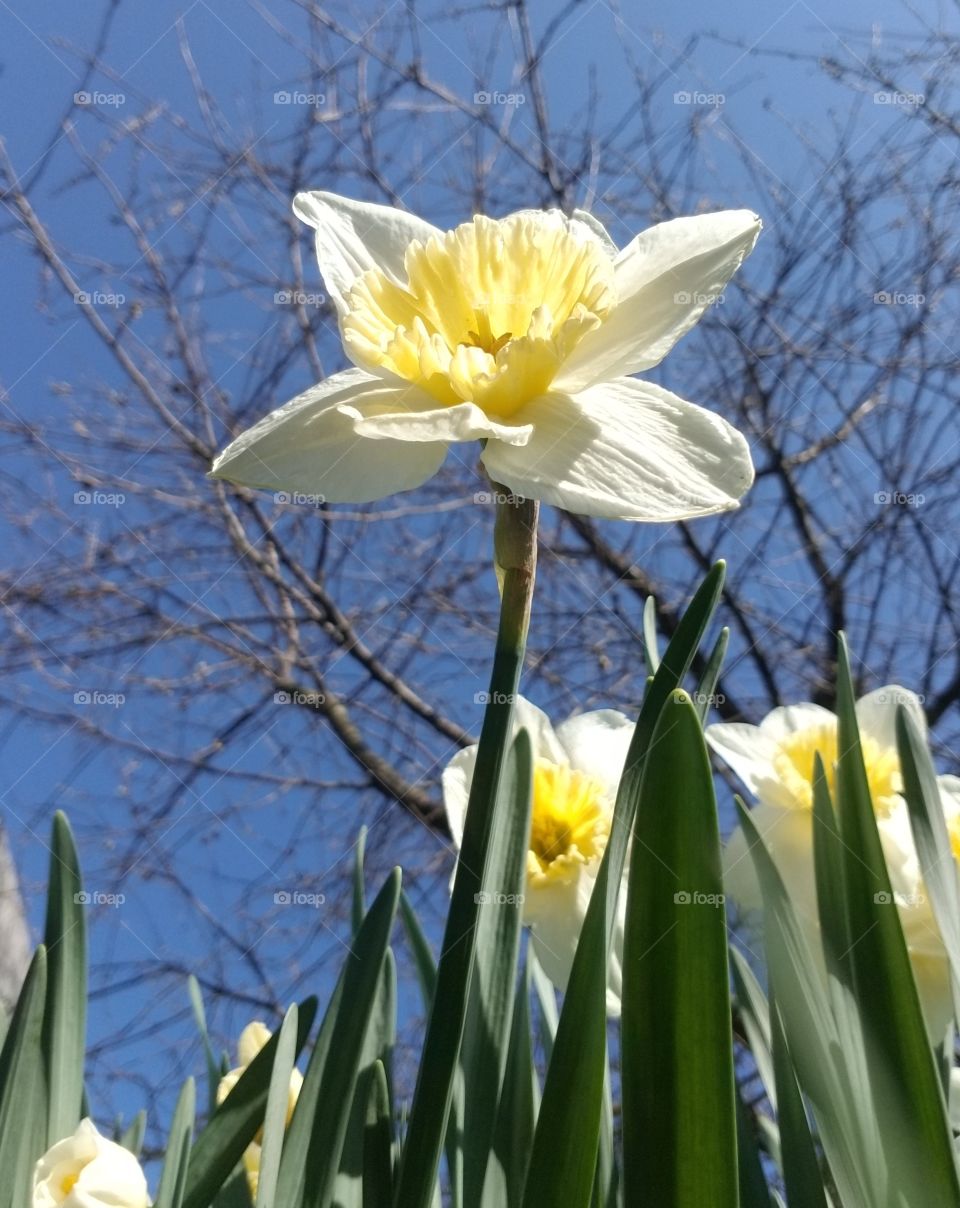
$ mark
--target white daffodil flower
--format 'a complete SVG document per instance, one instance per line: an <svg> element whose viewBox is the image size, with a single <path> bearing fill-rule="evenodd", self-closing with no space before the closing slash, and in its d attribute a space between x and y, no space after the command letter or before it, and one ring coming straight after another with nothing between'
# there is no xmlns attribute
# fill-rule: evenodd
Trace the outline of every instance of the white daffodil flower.
<svg viewBox="0 0 960 1208"><path fill-rule="evenodd" d="M515 706L514 731L525 728L530 736L534 760L531 829L522 917L531 930L531 940L542 968L558 990L565 990L584 918L609 834L616 794L635 724L615 710L603 710L572 717L555 729L541 710L520 696ZM455 843L460 846L478 747L473 746L460 751L445 768L442 779L445 810ZM620 896L607 991L607 1011L612 1015L620 1014L623 935L626 901L625 883Z"/></svg>
<svg viewBox="0 0 960 1208"><path fill-rule="evenodd" d="M706 727L707 741L757 800L750 813L776 864L800 919L815 936L818 916L813 856L812 789L814 754L820 753L831 792L835 791L838 729L837 716L821 706L808 703L774 709L758 726L727 722ZM903 688L892 684L865 695L856 704L861 746L883 850L901 920L931 1037L939 1043L952 1013L947 958L925 889L904 797L895 727L897 708L904 705L925 735L926 721L919 697ZM763 900L744 834L738 826L723 850L725 888L746 914L758 920ZM960 858L960 779L940 775L938 781L948 833L955 853Z"/></svg>
<svg viewBox="0 0 960 1208"><path fill-rule="evenodd" d="M438 471L451 443L483 441L482 463L491 478L516 493L590 516L669 522L735 508L754 478L747 442L728 422L656 385L626 376L656 366L721 292L757 239L761 221L746 209L676 219L645 230L619 252L599 222L584 212L520 211L498 220L480 216L446 232L400 210L320 192L304 192L294 199L294 212L315 230L320 269L337 314L344 351L355 367L328 378L270 414L231 443L214 464L211 475L247 486L306 493L334 502L365 502L419 486Z"/></svg>
<svg viewBox="0 0 960 1208"><path fill-rule="evenodd" d="M149 1204L147 1181L136 1157L123 1147L101 1136L91 1121L84 1118L73 1135L58 1142L39 1160L35 1168L32 1208L146 1208Z"/></svg>
<svg viewBox="0 0 960 1208"><path fill-rule="evenodd" d="M222 1077L217 1090L217 1102L221 1105L248 1067L271 1038L272 1033L262 1021L253 1021L245 1027L239 1038L238 1047L239 1065ZM262 1141L262 1130L244 1152L243 1160L252 1199L256 1199L260 1172ZM286 1121L289 1126L303 1083L303 1077L295 1067L291 1073Z"/></svg>

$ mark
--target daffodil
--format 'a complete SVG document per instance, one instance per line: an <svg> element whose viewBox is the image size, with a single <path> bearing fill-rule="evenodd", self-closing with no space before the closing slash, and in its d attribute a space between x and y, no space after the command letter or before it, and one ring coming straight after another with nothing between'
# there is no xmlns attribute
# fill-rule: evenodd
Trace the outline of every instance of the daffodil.
<svg viewBox="0 0 960 1208"><path fill-rule="evenodd" d="M241 1033L238 1044L238 1065L222 1077L217 1090L217 1103L222 1103L233 1089L250 1064L271 1038L272 1033L262 1021L252 1021ZM256 1199L261 1161L262 1133L245 1150L243 1160L252 1199ZM295 1067L291 1074L286 1122L289 1126L304 1081L299 1071Z"/></svg>
<svg viewBox="0 0 960 1208"><path fill-rule="evenodd" d="M751 815L778 868L802 921L813 936L817 927L817 902L813 858L812 781L815 752L820 754L831 791L835 789L838 731L837 716L821 706L805 703L773 710L758 726L736 723L715 724L706 729L707 742L735 773L756 800ZM926 722L920 698L903 688L892 684L861 697L856 706L861 745L877 823L893 891L891 906L897 906L932 1040L941 1040L952 1012L947 957L925 888L905 802L895 728L897 708L906 707L922 733L926 733ZM727 890L747 916L759 922L762 898L744 834L738 827L724 849L724 876ZM960 857L960 779L940 775L938 782L947 830L955 856Z"/></svg>
<svg viewBox="0 0 960 1208"><path fill-rule="evenodd" d="M452 444L482 441L482 462L491 479L515 493L590 516L665 522L734 508L754 477L744 437L722 418L654 384L628 376L656 366L718 296L756 241L761 225L755 213L740 209L677 219L649 228L619 251L597 219L585 213L522 210L500 219L479 216L447 232L403 211L322 192L304 192L295 198L294 212L315 230L320 269L337 316L344 352L355 367L323 380L243 433L217 458L211 474L244 485L320 496L332 502L365 502L419 486L437 472Z"/></svg>
<svg viewBox="0 0 960 1208"><path fill-rule="evenodd" d="M576 715L555 728L542 711L520 696L515 705L514 729L525 728L530 735L534 759L531 825L523 902L500 902L506 908L521 907L538 960L552 983L565 990L582 925L610 830L614 801L634 727L628 717L611 709ZM442 778L445 809L455 843L460 845L477 752L475 745L459 752L446 767ZM624 885L614 940L607 992L607 1012L616 1016L620 1009L622 944L626 893Z"/></svg>
<svg viewBox="0 0 960 1208"><path fill-rule="evenodd" d="M54 1144L35 1166L32 1208L147 1208L149 1201L146 1178L135 1156L120 1145L103 1137L89 1119L83 1119L73 1135Z"/></svg>

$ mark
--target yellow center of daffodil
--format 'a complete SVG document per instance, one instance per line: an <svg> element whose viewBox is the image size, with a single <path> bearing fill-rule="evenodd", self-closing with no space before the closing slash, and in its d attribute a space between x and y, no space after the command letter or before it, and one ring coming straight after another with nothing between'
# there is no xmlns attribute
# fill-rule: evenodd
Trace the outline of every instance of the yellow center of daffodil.
<svg viewBox="0 0 960 1208"><path fill-rule="evenodd" d="M539 759L534 766L530 846L528 856L528 874L532 880L566 878L578 864L583 864L601 856L609 834L610 818L603 787L598 781L568 766Z"/></svg>
<svg viewBox="0 0 960 1208"><path fill-rule="evenodd" d="M585 333L599 325L615 304L613 262L598 240L585 228L579 230L558 214L520 213L498 221L481 215L449 232L410 244L405 254L406 282L400 283L376 268L363 273L347 293L342 327L345 346L358 363L373 370L384 370L425 389L444 405L473 402L491 416L506 418L528 401L548 390L562 362Z"/></svg>
<svg viewBox="0 0 960 1208"><path fill-rule="evenodd" d="M838 749L838 732L836 723L829 722L799 730L781 740L773 759L774 771L795 808L811 809L813 800L812 779L815 753L819 753L824 765L825 775L831 793L835 798ZM882 816L888 813L902 788L898 757L894 750L884 748L868 735L861 734L860 743L875 811Z"/></svg>
<svg viewBox="0 0 960 1208"><path fill-rule="evenodd" d="M79 1173L69 1173L61 1180L61 1189L65 1194L69 1194L73 1189L79 1180Z"/></svg>

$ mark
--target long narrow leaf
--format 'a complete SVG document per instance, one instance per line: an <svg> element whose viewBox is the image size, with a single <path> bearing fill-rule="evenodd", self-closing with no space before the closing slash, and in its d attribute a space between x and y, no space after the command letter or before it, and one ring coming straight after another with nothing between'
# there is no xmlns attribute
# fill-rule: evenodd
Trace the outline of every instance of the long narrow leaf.
<svg viewBox="0 0 960 1208"><path fill-rule="evenodd" d="M188 1078L182 1087L172 1121L157 1197L153 1208L181 1208L186 1185L193 1128L195 1119L196 1091L193 1078Z"/></svg>
<svg viewBox="0 0 960 1208"><path fill-rule="evenodd" d="M48 1145L72 1134L80 1121L84 1071L86 1020L86 925L84 912L87 898L83 892L78 859L70 826L64 814L58 811L55 815L52 828L49 882L44 940L48 956L47 1000L43 1028L43 1047L48 1083L48 1118L46 1134Z"/></svg>
<svg viewBox="0 0 960 1208"><path fill-rule="evenodd" d="M578 942L548 1071L527 1178L525 1208L587 1208L591 1200L600 1136L606 1064L606 989L610 949L630 834L639 794L644 762L657 720L672 692L682 683L718 603L725 571L722 561L707 575L680 621L647 690L628 755L615 806L610 835Z"/></svg>
<svg viewBox="0 0 960 1208"><path fill-rule="evenodd" d="M47 993L47 956L45 947L40 945L34 955L9 1026L0 1058L0 1185L0 1208L21 1208L32 1201L32 1176L35 1163L46 1148L44 1141L48 1114L45 1071L41 1043L44 1006Z"/></svg>
<svg viewBox="0 0 960 1208"><path fill-rule="evenodd" d="M709 759L696 709L687 694L678 690L661 714L647 758L634 826L624 945L622 1049L624 1187L626 1203L651 1202L662 1208L738 1208L735 1096L726 934L717 812Z"/></svg>

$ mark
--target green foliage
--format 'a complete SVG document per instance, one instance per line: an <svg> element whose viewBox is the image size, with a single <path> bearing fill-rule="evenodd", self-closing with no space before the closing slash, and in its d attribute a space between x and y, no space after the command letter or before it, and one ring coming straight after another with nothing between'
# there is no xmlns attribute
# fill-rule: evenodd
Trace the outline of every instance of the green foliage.
<svg viewBox="0 0 960 1208"><path fill-rule="evenodd" d="M727 643L725 630L698 663L702 673L691 696L683 690L723 587L722 563L706 578L661 656L649 606L645 613L645 655L651 668L607 843L561 1008L520 927L532 797L532 750L526 732L514 733L510 704L522 661L522 635L500 645L444 942L438 963L395 871L368 905L360 834L353 882L351 947L317 1032L315 999L291 1006L277 1031L217 1107L219 1075L197 980L187 986L208 1081L198 1126L193 1078L182 1087L159 1172L156 1208L491 1208L907 1208L960 1208L960 1188L939 1052L931 1046L883 854L860 745L846 650L841 646L838 695L839 753L834 782L817 758L813 776L813 859L818 917L804 917L742 802L739 815L764 898L765 988L739 950L728 953L715 793L702 729ZM83 1111L86 948L79 863L67 820L55 818L44 944L38 948L0 1051L0 1208L29 1205L34 1167L48 1145L73 1134ZM930 754L916 724L902 711L897 727L904 785L917 851L960 1001L960 889ZM413 1103L398 1101L393 1072L397 1005L394 943L398 909L429 1021ZM606 997L610 952L618 911L625 915L619 1064L611 1069ZM750 1052L766 1099L748 1101L733 1077L738 1043ZM251 1143L259 1146L259 1188L252 1200L242 1159ZM304 1081L288 1124L291 1075L303 1053ZM145 1123L140 1115L121 1140L137 1154Z"/></svg>

